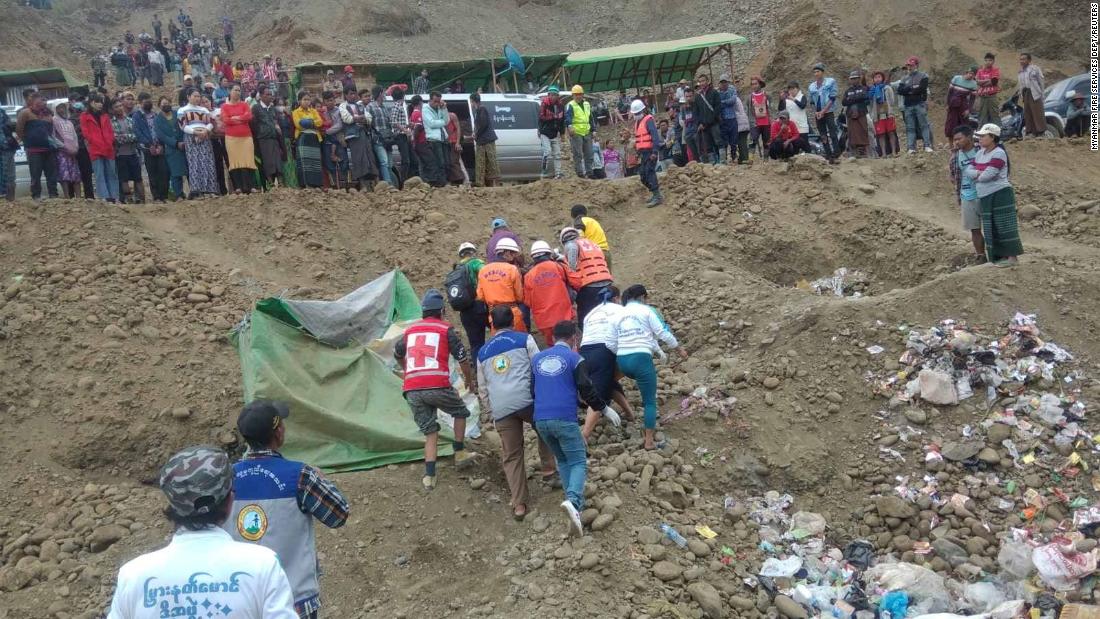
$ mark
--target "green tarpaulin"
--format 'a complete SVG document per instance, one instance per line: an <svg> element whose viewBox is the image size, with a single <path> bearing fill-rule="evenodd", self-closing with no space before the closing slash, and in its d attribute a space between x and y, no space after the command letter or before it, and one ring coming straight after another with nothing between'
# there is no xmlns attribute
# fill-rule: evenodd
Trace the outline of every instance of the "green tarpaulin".
<svg viewBox="0 0 1100 619"><path fill-rule="evenodd" d="M392 271L336 301L309 301L269 298L258 302L247 320L235 331L233 339L241 362L244 400L273 399L289 402L291 412L283 453L289 458L303 461L331 472L358 470L423 459L423 439L402 396L402 383L382 358L367 346L383 336L393 323L419 318L420 312L417 296L402 272ZM450 434L440 443L440 455L450 455Z"/></svg>
<svg viewBox="0 0 1100 619"><path fill-rule="evenodd" d="M714 51L710 48L727 48L733 44L741 44L747 41L743 36L727 33L716 33L678 40L640 43L570 53L563 64L570 84L582 84L588 92L614 91L631 88L644 88L676 82L682 79L692 80L700 65L709 60Z"/></svg>

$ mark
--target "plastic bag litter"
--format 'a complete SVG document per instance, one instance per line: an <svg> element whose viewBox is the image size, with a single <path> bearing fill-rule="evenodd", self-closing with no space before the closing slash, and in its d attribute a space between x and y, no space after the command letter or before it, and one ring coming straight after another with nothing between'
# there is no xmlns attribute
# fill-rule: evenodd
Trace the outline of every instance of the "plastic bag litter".
<svg viewBox="0 0 1100 619"><path fill-rule="evenodd" d="M1022 599L1018 599L1002 603L993 609L988 614L990 619L1013 619L1017 617L1023 616L1026 606L1026 601Z"/></svg>
<svg viewBox="0 0 1100 619"><path fill-rule="evenodd" d="M869 542L865 540L854 540L847 545L844 550L843 557L853 566L860 570L865 570L872 562L874 558L874 546Z"/></svg>
<svg viewBox="0 0 1100 619"><path fill-rule="evenodd" d="M903 619L906 615L908 610L909 600L908 594L904 591L895 590L887 592L882 598L879 605L880 615L886 619Z"/></svg>
<svg viewBox="0 0 1100 619"><path fill-rule="evenodd" d="M935 404L954 405L958 403L958 396L955 383L950 374L937 370L924 369L919 372L918 377L920 389L920 397L924 400Z"/></svg>
<svg viewBox="0 0 1100 619"><path fill-rule="evenodd" d="M963 597L965 601L969 606L969 610L979 613L986 613L1002 604L1005 600L1005 596L993 582L977 582L968 584L965 589Z"/></svg>
<svg viewBox="0 0 1100 619"><path fill-rule="evenodd" d="M1059 397L1048 393L1041 396L1036 414L1041 421L1048 426L1052 427L1062 425L1066 420L1060 399Z"/></svg>
<svg viewBox="0 0 1100 619"><path fill-rule="evenodd" d="M797 556L791 556L786 559L770 558L764 561L758 575L774 578L784 577L789 578L793 576L802 568L803 560Z"/></svg>
<svg viewBox="0 0 1100 619"><path fill-rule="evenodd" d="M790 528L788 532L794 539L802 539L806 537L818 535L824 532L826 527L826 521L824 517L817 513L800 511L792 514Z"/></svg>
<svg viewBox="0 0 1100 619"><path fill-rule="evenodd" d="M945 612L951 610L948 602L949 596L945 586L943 577L929 569L907 562L881 563L865 571L865 580L876 584L879 588L889 591L899 590L904 591L909 595L911 608L919 614L935 612Z"/></svg>
<svg viewBox="0 0 1100 619"><path fill-rule="evenodd" d="M1027 543L1005 539L1002 544L997 557L997 561L1002 571L1018 579L1025 579L1031 574L1035 567L1032 561L1032 549Z"/></svg>
<svg viewBox="0 0 1100 619"><path fill-rule="evenodd" d="M1079 580L1097 570L1097 559L1095 551L1084 553L1076 552L1072 543L1067 540L1061 540L1065 543L1056 542L1037 547L1033 550L1032 559L1041 579L1049 586L1060 591L1067 591L1075 588Z"/></svg>

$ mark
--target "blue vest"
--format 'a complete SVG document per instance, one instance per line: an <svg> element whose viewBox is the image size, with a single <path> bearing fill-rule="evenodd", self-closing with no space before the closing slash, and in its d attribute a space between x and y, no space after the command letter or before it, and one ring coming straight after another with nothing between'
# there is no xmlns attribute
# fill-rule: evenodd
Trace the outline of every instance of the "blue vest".
<svg viewBox="0 0 1100 619"><path fill-rule="evenodd" d="M532 358L534 402L534 420L559 420L577 422L578 399L576 385L574 379L574 371L582 359L580 355L564 345L553 345Z"/></svg>
<svg viewBox="0 0 1100 619"><path fill-rule="evenodd" d="M234 465L234 501L231 516L223 526L236 541L256 543L275 551L290 583L296 605L319 597L318 566L312 516L301 511L297 501L298 481L305 464L277 457L265 457L242 460Z"/></svg>

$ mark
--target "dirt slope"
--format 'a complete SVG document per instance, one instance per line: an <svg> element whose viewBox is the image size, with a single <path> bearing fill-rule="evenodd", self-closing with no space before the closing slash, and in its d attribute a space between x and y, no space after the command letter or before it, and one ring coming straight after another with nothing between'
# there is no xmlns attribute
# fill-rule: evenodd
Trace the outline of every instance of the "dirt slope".
<svg viewBox="0 0 1100 619"><path fill-rule="evenodd" d="M16 203L0 221L0 371L5 432L0 439L0 479L12 498L0 508L0 605L12 616L93 617L107 602L119 563L161 544L167 531L158 513L161 498L149 484L168 453L193 442L235 445L233 424L240 399L238 363L224 335L255 300L284 290L293 296L334 298L391 267L403 268L419 291L440 282L460 241L484 242L491 217L507 217L525 240L552 239L574 201L586 202L608 231L615 253L617 282L643 282L693 356L688 362L660 369L662 412L672 412L699 386L738 398L728 418L709 411L665 426L673 446L658 454L641 452L637 426L622 434L603 428L592 443L590 503L611 522L579 541L563 542L556 505L561 491L535 486L536 512L524 523L512 523L491 433L476 446L490 455L480 468L460 474L446 465L434 495L419 495L416 464L337 477L353 501L354 517L345 529L319 532L329 617L484 615L639 616L697 612L701 581L718 588L720 606L749 617L771 605L740 584L762 561L756 523L723 507L727 495L740 501L773 489L796 496L796 508L825 514L830 544L871 536L883 551L896 549L897 534L874 518L870 495L891 492L894 477L918 465L878 460L878 444L894 432L864 376L897 358L905 343L897 325L927 326L954 317L996 334L1016 311L1038 314L1045 336L1071 349L1087 379L1085 398L1097 399L1099 219L1092 197L1097 175L1069 166L1087 153L1083 144L1031 142L1011 147L1028 254L1014 270L965 265L968 251L944 176L945 154L827 166L810 161L732 169L692 166L666 175L667 206L643 210L644 190L632 179L616 182L547 182L497 189L382 192L359 196L292 191L166 206L118 207L69 202ZM917 464L924 442L957 436L961 426L979 422L986 411L966 406L927 409L926 437L894 447ZM841 267L860 269L870 277L862 299L819 297L793 286ZM652 541L650 528L661 522L710 525L720 537L687 555ZM947 511L960 544L978 536ZM950 465L944 482L961 484L969 469ZM998 546L991 544L971 560L992 562ZM737 556L729 567L718 561L723 545ZM1074 496L1095 497L1091 489L1073 482ZM672 581L659 580L654 570L674 570ZM874 343L887 349L880 357L865 352Z"/></svg>

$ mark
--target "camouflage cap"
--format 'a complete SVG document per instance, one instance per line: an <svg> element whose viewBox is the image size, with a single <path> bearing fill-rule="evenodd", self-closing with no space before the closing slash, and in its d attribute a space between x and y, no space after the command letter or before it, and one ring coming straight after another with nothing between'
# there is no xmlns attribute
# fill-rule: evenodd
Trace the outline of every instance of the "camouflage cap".
<svg viewBox="0 0 1100 619"><path fill-rule="evenodd" d="M177 515L185 517L197 514L206 514L226 497L232 489L233 471L228 455L225 451L209 446L191 446L173 455L162 468L159 481L160 487L167 497L171 508Z"/></svg>

